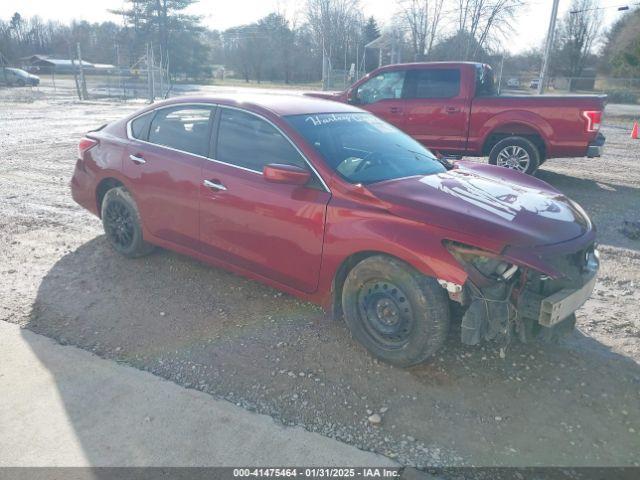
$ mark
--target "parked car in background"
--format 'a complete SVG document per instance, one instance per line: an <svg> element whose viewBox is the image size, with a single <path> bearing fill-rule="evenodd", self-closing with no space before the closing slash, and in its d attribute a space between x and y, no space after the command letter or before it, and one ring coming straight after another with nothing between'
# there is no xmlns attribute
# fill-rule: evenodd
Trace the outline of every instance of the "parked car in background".
<svg viewBox="0 0 640 480"><path fill-rule="evenodd" d="M489 163L532 174L547 159L557 157L600 157L605 138L599 131L606 96L562 96L496 95L492 70L488 65L468 62L436 62L389 65L373 71L344 92L313 92L306 94L360 106L401 129L435 152L445 155L466 156L489 156Z"/></svg>
<svg viewBox="0 0 640 480"><path fill-rule="evenodd" d="M520 83L519 79L515 78L509 78L507 82L507 87L512 88L520 88Z"/></svg>
<svg viewBox="0 0 640 480"><path fill-rule="evenodd" d="M539 79L534 79L530 81L529 88L531 89L538 89L539 85Z"/></svg>
<svg viewBox="0 0 640 480"><path fill-rule="evenodd" d="M89 133L81 140L71 186L75 201L102 219L107 239L115 250L130 258L148 254L156 244L245 275L322 306L336 317L343 316L353 336L380 359L403 367L425 361L441 347L448 332L451 301L460 304L464 312L460 338L469 345L492 339L507 342L512 334L527 342L537 335L551 336L574 327L574 311L591 295L598 265L594 228L584 210L557 190L534 177L488 165L460 161L451 167L409 136L375 116L352 105L301 96L270 95L211 98L179 98L153 105Z"/></svg>
<svg viewBox="0 0 640 480"><path fill-rule="evenodd" d="M0 67L0 85L13 86L37 86L40 82L40 78L21 69L8 67Z"/></svg>

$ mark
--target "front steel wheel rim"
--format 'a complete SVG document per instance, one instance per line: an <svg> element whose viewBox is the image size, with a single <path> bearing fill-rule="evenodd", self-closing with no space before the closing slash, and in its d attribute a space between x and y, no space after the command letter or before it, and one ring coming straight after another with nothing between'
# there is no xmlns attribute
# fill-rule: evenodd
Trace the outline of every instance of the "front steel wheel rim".
<svg viewBox="0 0 640 480"><path fill-rule="evenodd" d="M370 280L365 283L358 292L358 309L363 326L371 338L380 346L386 349L398 349L407 344L413 328L414 322L411 304L402 289L392 282L385 280Z"/></svg>
<svg viewBox="0 0 640 480"><path fill-rule="evenodd" d="M496 164L499 166L516 170L524 173L528 168L530 163L530 155L524 148L517 145L512 145L504 148L498 153Z"/></svg>
<svg viewBox="0 0 640 480"><path fill-rule="evenodd" d="M107 235L112 243L121 248L126 249L132 245L134 236L134 227L133 218L129 209L126 205L118 201L112 201L107 206L105 213L105 223Z"/></svg>

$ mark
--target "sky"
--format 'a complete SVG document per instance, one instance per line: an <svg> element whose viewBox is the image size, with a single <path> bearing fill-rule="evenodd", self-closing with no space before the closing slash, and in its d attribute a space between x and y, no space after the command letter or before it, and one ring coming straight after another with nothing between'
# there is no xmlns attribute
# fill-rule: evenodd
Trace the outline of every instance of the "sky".
<svg viewBox="0 0 640 480"><path fill-rule="evenodd" d="M304 0L202 0L190 7L189 12L203 17L203 23L211 28L223 29L242 24L250 23L274 11L285 14L288 18L299 23L303 20ZM106 9L118 9L124 4L123 0L24 0L17 2L10 0L0 0L0 18L8 20L16 10L25 17L37 15L46 20L51 19L66 22L72 19L94 21L112 20L118 22L120 18L108 13ZM525 0L527 6L515 21L513 26L514 32L503 44L503 49L512 53L522 52L531 48L541 46L546 35L553 0ZM389 23L397 11L396 1L392 0L360 0L363 13L366 17L373 15L380 24ZM604 7L604 23L608 26L624 12L618 12L615 7L627 4L624 0L600 0L600 5ZM571 0L560 0L559 14L560 18L569 8ZM451 10L456 2L450 0L445 2L445 10ZM633 4L638 0L631 0L628 4Z"/></svg>

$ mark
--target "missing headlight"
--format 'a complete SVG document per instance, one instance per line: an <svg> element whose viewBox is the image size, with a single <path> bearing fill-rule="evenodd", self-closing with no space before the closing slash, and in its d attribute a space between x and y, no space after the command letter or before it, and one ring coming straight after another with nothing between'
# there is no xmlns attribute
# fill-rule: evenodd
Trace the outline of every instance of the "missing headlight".
<svg viewBox="0 0 640 480"><path fill-rule="evenodd" d="M475 247L457 242L449 241L444 244L454 257L460 263L467 268L471 267L486 277L497 281L508 280L516 273L518 267L504 260L498 254Z"/></svg>

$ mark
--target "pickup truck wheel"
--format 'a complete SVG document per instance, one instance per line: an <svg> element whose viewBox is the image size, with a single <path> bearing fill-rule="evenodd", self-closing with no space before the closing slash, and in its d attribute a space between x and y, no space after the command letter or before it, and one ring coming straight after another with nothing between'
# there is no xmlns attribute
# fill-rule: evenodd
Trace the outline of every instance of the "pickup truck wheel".
<svg viewBox="0 0 640 480"><path fill-rule="evenodd" d="M405 367L423 362L440 348L446 339L449 323L449 309L446 294L434 279L424 276L408 265L394 258L383 255L376 255L367 258L356 265L347 275L342 292L342 302L345 320L352 336L378 358L393 365Z"/></svg>
<svg viewBox="0 0 640 480"><path fill-rule="evenodd" d="M524 173L533 174L539 166L541 162L541 156L539 151L535 144L526 138L517 136L511 136L503 139L496 143L490 151L489 159L489 163L495 165L513 169Z"/></svg>
<svg viewBox="0 0 640 480"><path fill-rule="evenodd" d="M108 190L104 197L101 208L101 215L106 236L110 244L116 251L125 256L131 258L141 257L150 253L154 247L143 240L143 236L140 217L136 204L129 192L123 187L118 187Z"/></svg>

